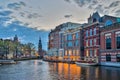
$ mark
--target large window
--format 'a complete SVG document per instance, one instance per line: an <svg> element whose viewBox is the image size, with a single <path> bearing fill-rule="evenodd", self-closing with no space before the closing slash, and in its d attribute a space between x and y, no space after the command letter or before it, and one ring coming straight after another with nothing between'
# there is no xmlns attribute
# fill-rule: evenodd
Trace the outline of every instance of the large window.
<svg viewBox="0 0 120 80"><path fill-rule="evenodd" d="M90 29L90 36L92 36L92 29Z"/></svg>
<svg viewBox="0 0 120 80"><path fill-rule="evenodd" d="M68 47L72 47L72 42L70 40L68 43Z"/></svg>
<svg viewBox="0 0 120 80"><path fill-rule="evenodd" d="M111 61L111 55L110 54L106 54L106 61Z"/></svg>
<svg viewBox="0 0 120 80"><path fill-rule="evenodd" d="M117 49L120 49L120 36L118 36L117 35L116 40Z"/></svg>
<svg viewBox="0 0 120 80"><path fill-rule="evenodd" d="M86 37L88 37L88 29L86 32Z"/></svg>
<svg viewBox="0 0 120 80"><path fill-rule="evenodd" d="M111 38L106 38L106 49L111 49Z"/></svg>
<svg viewBox="0 0 120 80"><path fill-rule="evenodd" d="M72 34L68 34L67 36L67 40L72 40Z"/></svg>

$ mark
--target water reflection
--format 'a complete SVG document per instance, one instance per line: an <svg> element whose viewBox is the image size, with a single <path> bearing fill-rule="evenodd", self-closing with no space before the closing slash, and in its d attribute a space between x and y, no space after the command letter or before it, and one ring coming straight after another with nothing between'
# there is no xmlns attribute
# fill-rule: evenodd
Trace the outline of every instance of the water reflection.
<svg viewBox="0 0 120 80"><path fill-rule="evenodd" d="M60 63L49 63L50 69L51 67L50 74L51 72L53 77L53 73L54 74L58 76L57 78L60 80L118 80L120 79L119 74L120 76L120 72L119 68L109 67L81 67L74 64Z"/></svg>
<svg viewBox="0 0 120 80"><path fill-rule="evenodd" d="M12 80L120 80L120 70L119 68L109 67L81 67L74 64L60 63L50 63L39 60L34 60L30 61L22 61L17 64L11 65L0 65L0 80L9 80L7 79Z"/></svg>

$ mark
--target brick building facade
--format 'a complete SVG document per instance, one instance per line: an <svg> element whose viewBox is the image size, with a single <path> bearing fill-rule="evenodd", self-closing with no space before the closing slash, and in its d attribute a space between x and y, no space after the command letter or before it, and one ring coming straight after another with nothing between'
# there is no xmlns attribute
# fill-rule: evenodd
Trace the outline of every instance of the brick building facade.
<svg viewBox="0 0 120 80"><path fill-rule="evenodd" d="M101 29L100 39L101 43L100 41L101 48L100 46L101 50L100 48L101 56L101 58L100 58L102 66L103 65L107 65L105 64L111 65L111 66L115 64L115 65L119 65L114 63L120 62L120 23L114 23L114 24L107 26L106 26L102 28Z"/></svg>

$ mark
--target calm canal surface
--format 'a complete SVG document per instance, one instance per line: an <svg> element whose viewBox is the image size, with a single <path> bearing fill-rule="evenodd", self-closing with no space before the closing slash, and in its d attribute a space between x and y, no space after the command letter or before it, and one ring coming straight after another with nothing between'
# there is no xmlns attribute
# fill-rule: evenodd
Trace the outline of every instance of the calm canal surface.
<svg viewBox="0 0 120 80"><path fill-rule="evenodd" d="M0 65L0 80L120 80L120 68L108 67L81 67L74 64L58 63L52 63L46 62L39 60L32 60L30 61L22 61L17 64L9 65Z"/></svg>

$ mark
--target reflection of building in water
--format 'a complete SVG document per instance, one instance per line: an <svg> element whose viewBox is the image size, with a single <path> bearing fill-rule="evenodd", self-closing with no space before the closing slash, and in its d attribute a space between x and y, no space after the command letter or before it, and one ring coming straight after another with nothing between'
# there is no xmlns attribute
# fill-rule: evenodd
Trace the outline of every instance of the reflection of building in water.
<svg viewBox="0 0 120 80"><path fill-rule="evenodd" d="M119 74L120 70L118 68L108 67L101 67L99 71L100 71L99 74L99 79L102 80L116 80L120 79L120 75L119 77L120 73Z"/></svg>

